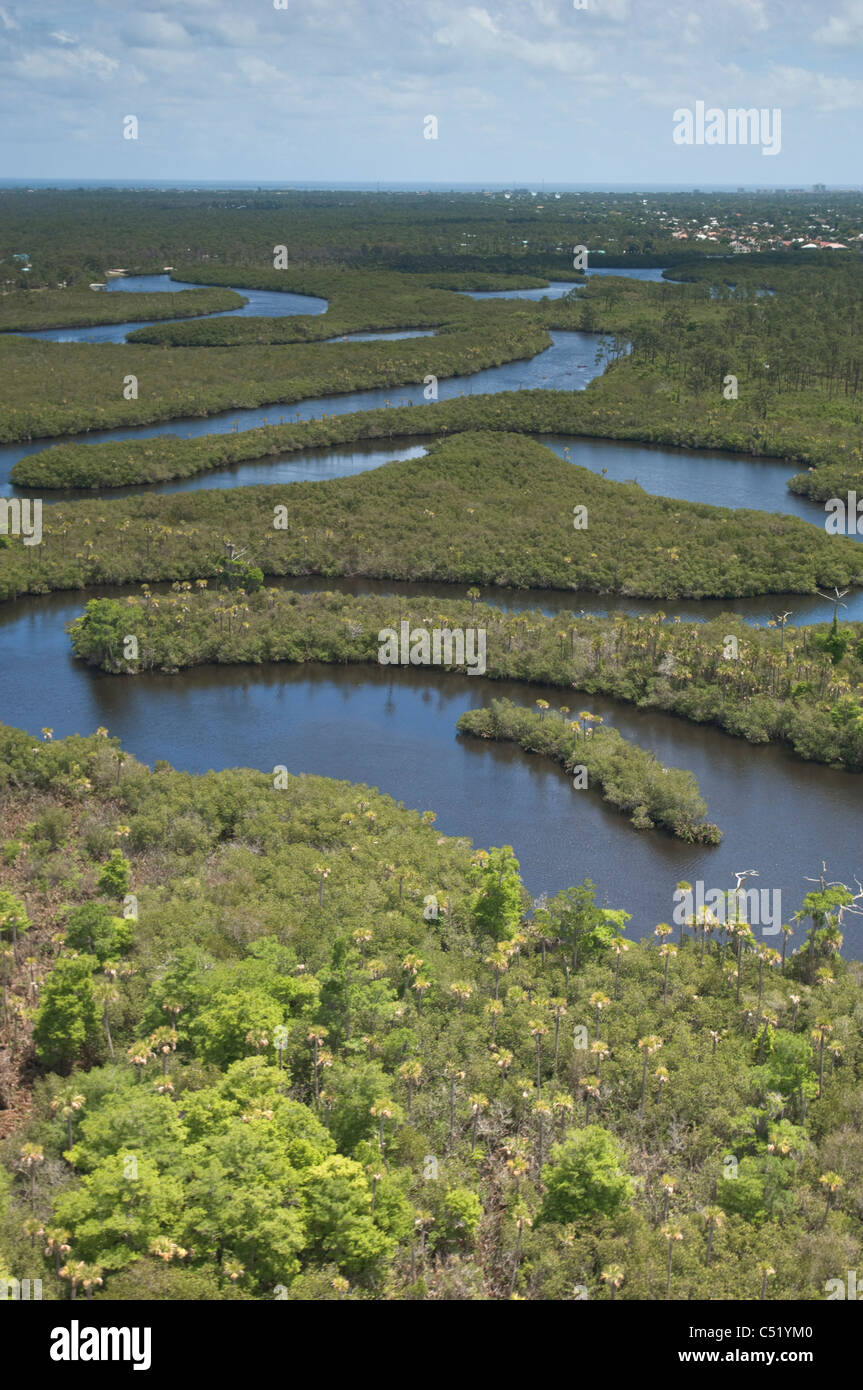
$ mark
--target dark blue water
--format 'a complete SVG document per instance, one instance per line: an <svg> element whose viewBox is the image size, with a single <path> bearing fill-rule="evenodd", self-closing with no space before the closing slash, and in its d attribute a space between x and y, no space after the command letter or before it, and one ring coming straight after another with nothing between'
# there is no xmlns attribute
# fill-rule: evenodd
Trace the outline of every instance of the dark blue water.
<svg viewBox="0 0 863 1390"><path fill-rule="evenodd" d="M279 404L231 411L204 417L178 418L162 424L139 426L0 446L0 489L8 482L10 469L16 461L57 443L150 438L173 434L183 438L249 429L264 424L286 423L394 405L427 404L424 385L420 384L358 391L304 400L291 405ZM529 360L511 362L471 374L438 380L439 399L444 400L463 395L494 393L524 389L582 390L603 369L604 363L597 361L598 335L566 331L551 333L552 346Z"/></svg>
<svg viewBox="0 0 863 1390"><path fill-rule="evenodd" d="M538 288L493 291L459 292L477 300L494 299L521 299L535 301L559 298L583 286L584 281L550 281L547 288ZM615 276L654 282L662 282L663 272L662 268L607 268L596 267L586 269L584 273L588 276Z"/></svg>
<svg viewBox="0 0 863 1390"><path fill-rule="evenodd" d="M287 292L254 290L246 288L236 288L235 292L245 297L248 302L239 308L223 311L205 317L273 317L323 314L329 305L326 299ZM154 326L154 321L131 320L120 324L72 328L58 328L26 333L22 336L63 343L83 342L90 343L123 343L129 333L137 329ZM156 276L133 276L113 278L107 282L106 291L93 291L94 294L121 292L177 292L183 290L210 288L193 283L174 280L165 274ZM159 320L158 323L196 321L185 317L179 320Z"/></svg>
<svg viewBox="0 0 863 1390"><path fill-rule="evenodd" d="M609 906L625 906L633 915L629 934L639 936L671 916L673 890L680 878L721 888L733 883L733 870L759 868L759 887L782 890L785 920L808 889L802 875L817 873L825 856L832 876L851 882L861 868L860 780L794 759L775 748L754 747L707 729L605 700L556 689L453 676L434 670L369 667L203 667L178 676L152 674L124 680L93 672L72 660L62 627L82 609L85 594L26 599L0 606L0 640L3 646L2 719L35 734L47 724L57 737L105 725L134 755L151 764L160 757L189 772L244 765L269 771L278 765L378 787L413 808L435 810L441 833L469 837L479 846L513 844L531 892L554 892L591 875ZM509 746L463 739L454 730L461 711L486 704L498 695L526 704L545 697L553 708L589 709L654 751L664 763L693 769L713 819L727 831L719 848L689 847L659 832L638 832L591 790L574 791L561 768ZM863 955L863 933L851 918L846 933L846 955Z"/></svg>

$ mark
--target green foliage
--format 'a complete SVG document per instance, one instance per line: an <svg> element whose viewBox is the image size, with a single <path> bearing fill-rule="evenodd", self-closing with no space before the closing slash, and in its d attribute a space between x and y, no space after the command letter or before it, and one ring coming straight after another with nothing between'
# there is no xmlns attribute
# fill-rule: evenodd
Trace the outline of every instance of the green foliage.
<svg viewBox="0 0 863 1390"><path fill-rule="evenodd" d="M17 544L0 553L0 596L78 585L190 580L218 575L222 558L213 556L213 536L226 536L267 574L361 575L471 585L500 584L667 597L739 596L772 592L813 592L818 585L846 584L861 575L861 550L851 538L830 535L799 518L725 509L651 496L634 483L611 482L562 459L532 440L505 434L467 433L435 443L426 458L392 462L365 474L325 481L245 488L241 510L231 489L57 504L45 513L42 544L28 549ZM588 509L588 529L572 529L573 497ZM273 527L274 509L289 503L289 529ZM82 552L80 538L86 526L89 541ZM122 527L122 547L114 538Z"/></svg>
<svg viewBox="0 0 863 1390"><path fill-rule="evenodd" d="M124 897L128 892L131 880L130 864L119 849L113 848L110 853L108 861L103 865L97 880L97 887L99 891L116 900Z"/></svg>
<svg viewBox="0 0 863 1390"><path fill-rule="evenodd" d="M172 292L110 293L66 289L44 291L37 295L30 292L0 295L0 331L30 332L56 327L73 327L124 323L133 318L139 321L180 318L224 312L242 307L246 299L227 289L197 289Z"/></svg>
<svg viewBox="0 0 863 1390"><path fill-rule="evenodd" d="M722 835L717 827L703 820L706 809L693 774L662 766L655 756L627 740L613 728L582 729L577 721L545 717L505 701L495 701L487 708L467 712L458 719L458 731L482 738L517 742L526 751L543 754L563 764L568 773L581 766L588 771L588 785L595 781L602 789L604 798L618 809L629 814L637 828L649 828L656 824L688 842L718 843Z"/></svg>
<svg viewBox="0 0 863 1390"><path fill-rule="evenodd" d="M702 623L664 622L664 614L604 617L530 611L514 614L465 600L435 599L435 615L429 618L427 598L297 592L272 588L229 605L199 586L179 585L155 607L150 599L94 600L70 626L74 650L82 659L114 672L160 667L172 672L199 663L285 661L378 662L380 631L406 618L419 633L444 624L456 629L482 628L487 633L486 678L508 678L602 694L718 727L751 742L786 741L799 756L856 770L863 768L863 662L851 647L838 668L821 654L816 640L824 628L754 628L730 613ZM686 774L661 771L657 763L626 753L621 739L600 729L594 716L569 722L556 710L539 719L496 701L490 709L465 715L461 728L484 737L515 736L526 748L602 773L608 799L635 814L640 826L655 818L689 838L704 812ZM122 639L131 621L143 637L137 663L122 660ZM739 645L736 661L724 657L730 634Z"/></svg>
<svg viewBox="0 0 863 1390"><path fill-rule="evenodd" d="M33 1036L40 1061L49 1068L66 1071L75 1060L93 1060L99 1045L99 1013L93 988L93 972L98 963L95 956L83 954L73 957L59 959L45 980L34 1024Z"/></svg>
<svg viewBox="0 0 863 1390"><path fill-rule="evenodd" d="M524 911L525 897L519 874L519 864L510 845L499 849L493 849L487 854L477 855L473 870L474 894L471 904L475 926L480 933L499 941L507 939L515 934Z"/></svg>
<svg viewBox="0 0 863 1390"><path fill-rule="evenodd" d="M100 963L115 958L127 951L131 943L134 924L132 920L116 916L108 905L95 901L91 901L74 908L70 914L66 927L66 943L69 948L96 956Z"/></svg>
<svg viewBox="0 0 863 1390"><path fill-rule="evenodd" d="M569 1132L563 1142L552 1149L549 1163L543 1170L546 1193L541 1206L541 1220L565 1223L584 1223L598 1215L611 1216L618 1212L631 1200L634 1191L632 1180L625 1171L624 1153L614 1135L599 1125L589 1125L581 1130Z"/></svg>

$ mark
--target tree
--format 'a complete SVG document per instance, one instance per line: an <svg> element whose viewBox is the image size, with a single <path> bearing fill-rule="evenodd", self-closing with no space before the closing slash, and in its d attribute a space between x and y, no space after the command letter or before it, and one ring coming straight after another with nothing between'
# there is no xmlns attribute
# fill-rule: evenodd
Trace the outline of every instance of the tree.
<svg viewBox="0 0 863 1390"><path fill-rule="evenodd" d="M406 1082L408 1090L408 1101L407 1120L408 1124L412 1124L412 1109L414 1089L419 1085L422 1075L422 1065L418 1059L409 1059L399 1066L398 1073L401 1079Z"/></svg>
<svg viewBox="0 0 863 1390"><path fill-rule="evenodd" d="M589 1125L582 1129L569 1132L563 1142L553 1147L542 1174L546 1189L541 1209L542 1221L571 1222L584 1222L596 1215L613 1216L630 1202L634 1189L633 1181L625 1172L623 1150L615 1136L601 1126Z"/></svg>
<svg viewBox="0 0 863 1390"><path fill-rule="evenodd" d="M487 855L475 855L472 873L474 892L471 903L475 926L479 932L500 941L511 937L517 930L522 918L526 897L519 873L519 864L510 845L499 849L493 847Z"/></svg>
<svg viewBox="0 0 863 1390"><path fill-rule="evenodd" d="M94 900L76 907L70 914L66 928L66 944L70 949L95 955L100 962L119 957L127 951L132 941L133 920L115 916L108 905Z"/></svg>
<svg viewBox="0 0 863 1390"><path fill-rule="evenodd" d="M639 1115L643 1115L645 1099L648 1059L663 1046L663 1039L657 1035L648 1035L638 1040L638 1047L643 1053L643 1069Z"/></svg>
<svg viewBox="0 0 863 1390"><path fill-rule="evenodd" d="M679 1228L667 1224L662 1226L662 1233L668 1244L667 1261L666 1297L670 1296L673 1250L675 1243L683 1240L683 1231Z"/></svg>
<svg viewBox="0 0 863 1390"><path fill-rule="evenodd" d="M714 1233L724 1223L725 1215L721 1207L714 1205L709 1205L703 1210L702 1215L705 1222L707 1233L707 1240L705 1258L705 1265L709 1266L711 1258Z"/></svg>
<svg viewBox="0 0 863 1390"><path fill-rule="evenodd" d="M84 1261L100 1264L107 1272L124 1267L146 1251L154 1237L160 1234L176 1236L185 1201L183 1186L179 1179L160 1171L152 1160L142 1154L137 1154L134 1180L128 1174L127 1155L119 1153L102 1160L91 1173L83 1176L79 1187L62 1192L54 1202L54 1218L71 1232L70 1245Z"/></svg>
<svg viewBox="0 0 863 1390"><path fill-rule="evenodd" d="M115 900L122 899L129 891L131 880L131 865L119 849L113 848L110 853L108 861L103 865L97 881L98 891Z"/></svg>
<svg viewBox="0 0 863 1390"><path fill-rule="evenodd" d="M336 1153L302 1173L300 1188L303 1215L309 1241L308 1254L315 1258L333 1262L349 1274L367 1274L392 1253L395 1243L375 1223L370 1213L371 1197L365 1172L360 1163Z"/></svg>
<svg viewBox="0 0 863 1390"><path fill-rule="evenodd" d="M60 957L46 978L35 1020L33 1034L39 1060L45 1065L55 1070L66 1071L76 1061L92 1061L97 1056L101 1033L101 1013L94 992L93 972L98 962L94 956L82 955L75 957Z"/></svg>
<svg viewBox="0 0 863 1390"><path fill-rule="evenodd" d="M72 1119L85 1105L86 1097L73 1086L67 1086L60 1091L50 1103L51 1110L60 1114L67 1122L67 1147L70 1151L73 1147L72 1124Z"/></svg>
<svg viewBox="0 0 863 1390"><path fill-rule="evenodd" d="M6 889L0 889L0 937L11 939L14 958L17 965L18 935L29 930L31 924L22 902Z"/></svg>

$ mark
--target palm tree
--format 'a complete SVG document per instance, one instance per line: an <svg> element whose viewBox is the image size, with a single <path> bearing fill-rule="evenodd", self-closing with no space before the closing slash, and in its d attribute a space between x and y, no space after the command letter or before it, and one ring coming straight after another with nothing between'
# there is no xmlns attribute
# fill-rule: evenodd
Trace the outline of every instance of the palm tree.
<svg viewBox="0 0 863 1390"><path fill-rule="evenodd" d="M514 1291L519 1267L523 1229L526 1224L529 1227L533 1224L531 1218L525 1215L520 1214L517 1218L516 1223L518 1233L516 1247L514 1254L513 1269L512 1278L510 1288L510 1296Z"/></svg>
<svg viewBox="0 0 863 1390"><path fill-rule="evenodd" d="M501 1049L497 1054L496 1059L496 1063L500 1071L502 1084L505 1084L508 1071L511 1068L514 1057L513 1053L505 1049Z"/></svg>
<svg viewBox="0 0 863 1390"><path fill-rule="evenodd" d="M36 1173L38 1168L44 1161L44 1151L42 1146L31 1143L27 1143L22 1146L19 1152L18 1168L30 1177L30 1189L31 1211L35 1204L35 1195Z"/></svg>
<svg viewBox="0 0 863 1390"><path fill-rule="evenodd" d="M549 1030L547 1025L541 1020L530 1020L529 1025L529 1031L531 1036L535 1038L536 1048L537 1080L537 1093L541 1096L541 1083L542 1061L541 1051L542 1047L542 1038L546 1035Z"/></svg>
<svg viewBox="0 0 863 1390"><path fill-rule="evenodd" d="M319 907L323 907L324 888L325 880L330 876L331 870L322 864L319 863L314 866L314 873L319 877Z"/></svg>
<svg viewBox="0 0 863 1390"><path fill-rule="evenodd" d="M546 1118L552 1115L552 1107L548 1102L538 1099L534 1106L534 1112L537 1117L538 1143L537 1148L537 1162L540 1173L543 1166L544 1140L544 1123Z"/></svg>
<svg viewBox="0 0 863 1390"><path fill-rule="evenodd" d="M162 1026L154 1031L150 1036L148 1042L153 1051L153 1055L161 1055L162 1076L167 1074L168 1059L171 1053L176 1050L178 1035L175 1029L166 1026Z"/></svg>
<svg viewBox="0 0 863 1390"><path fill-rule="evenodd" d="M683 1240L683 1232L679 1228L668 1225L662 1226L662 1233L668 1243L666 1297L670 1296L673 1250L674 1243Z"/></svg>
<svg viewBox="0 0 863 1390"><path fill-rule="evenodd" d="M610 944L616 955L613 996L616 1000L618 997L619 973L620 961L621 955L629 950L631 943L620 936L615 936L612 940ZM612 1268L619 1268L617 1265Z"/></svg>
<svg viewBox="0 0 863 1390"><path fill-rule="evenodd" d="M664 973L663 1002L667 1001L668 984L669 966L671 958L677 954L678 947L665 942L660 948L660 955L664 957L665 963Z"/></svg>
<svg viewBox="0 0 863 1390"><path fill-rule="evenodd" d="M823 1086L823 1076L824 1050L826 1038L833 1030L833 1026L829 1021L820 1020L815 1023L815 1028L812 1033L812 1038L819 1047L819 1069L818 1098L822 1098Z"/></svg>
<svg viewBox="0 0 863 1390"><path fill-rule="evenodd" d="M373 938L373 934L371 930L367 928L357 928L352 934L352 938L360 951L361 961L361 965L365 966L365 952L366 946L370 944Z"/></svg>
<svg viewBox="0 0 863 1390"><path fill-rule="evenodd" d="M763 1059L764 1050L767 1040L769 1029L777 1026L778 1022L777 1015L765 1012L761 1019L763 1026L759 1041L758 1055L756 1060L759 1064Z"/></svg>
<svg viewBox="0 0 863 1390"><path fill-rule="evenodd" d="M55 1271L58 1277L60 1276L60 1260L68 1254L71 1248L69 1243L70 1237L69 1231L63 1228L51 1227L44 1230L43 1234L46 1242L45 1249L46 1257L54 1256L55 1264Z"/></svg>
<svg viewBox="0 0 863 1390"><path fill-rule="evenodd" d="M66 1086L51 1102L51 1110L65 1118L67 1123L67 1150L73 1148L72 1118L86 1103L84 1095L76 1091L75 1086Z"/></svg>
<svg viewBox="0 0 863 1390"><path fill-rule="evenodd" d="M143 1075L143 1069L155 1055L148 1041L141 1041L133 1044L127 1051L127 1059L134 1067L138 1068L142 1077Z"/></svg>
<svg viewBox="0 0 863 1390"><path fill-rule="evenodd" d="M766 1299L767 1279L775 1274L775 1270L768 1262L759 1262L758 1268L762 1277L761 1281L760 1300L762 1301Z"/></svg>
<svg viewBox="0 0 863 1390"><path fill-rule="evenodd" d="M461 1013L466 1002L470 999L474 991L473 985L469 983L461 981L457 981L450 985L450 991L456 998L458 1002L458 1012Z"/></svg>
<svg viewBox="0 0 863 1390"><path fill-rule="evenodd" d="M595 1076L580 1078L579 1083L585 1094L585 1125L588 1125L590 1121L590 1103L591 1099L599 1099L600 1095L600 1089L596 1082Z"/></svg>
<svg viewBox="0 0 863 1390"><path fill-rule="evenodd" d="M601 1273L600 1277L601 1281L607 1284L610 1290L610 1301L614 1301L616 1291L624 1281L625 1275L623 1267L618 1264L613 1264L606 1267Z"/></svg>
<svg viewBox="0 0 863 1390"><path fill-rule="evenodd" d="M659 1178L660 1185L664 1193L664 1199L662 1220L667 1221L669 1212L670 1202L676 1188L676 1179L671 1175L665 1174Z"/></svg>
<svg viewBox="0 0 863 1390"><path fill-rule="evenodd" d="M94 1287L101 1287L104 1282L102 1277L103 1271L101 1266L85 1264L79 1267L78 1279L84 1289L88 1301L92 1300L92 1292Z"/></svg>
<svg viewBox="0 0 863 1390"><path fill-rule="evenodd" d="M609 997L600 991L594 991L589 997L589 1002L595 1011L595 1038L599 1037L600 1014L602 1010L610 1001Z"/></svg>
<svg viewBox="0 0 863 1390"><path fill-rule="evenodd" d="M475 1093L470 1096L469 1101L472 1117L471 1151L475 1148L479 1118L482 1111L488 1108L489 1104L488 1098L483 1093Z"/></svg>
<svg viewBox="0 0 863 1390"><path fill-rule="evenodd" d="M548 1001L554 1020L554 1048L553 1065L556 1073L558 1064L560 1026L562 1019L567 1014L567 1009L566 1000L561 997L554 997Z"/></svg>
<svg viewBox="0 0 863 1390"><path fill-rule="evenodd" d="M646 1081L648 1061L650 1057L663 1046L663 1039L657 1035L648 1035L638 1040L638 1046L643 1052L643 1069L641 1095L639 1111L639 1116L643 1115L646 1089Z"/></svg>
<svg viewBox="0 0 863 1390"><path fill-rule="evenodd" d="M77 1295L77 1287L83 1274L87 1272L89 1267L83 1262L78 1261L74 1262L67 1262L59 1271L60 1277L69 1281L70 1285L70 1300L75 1300Z"/></svg>
<svg viewBox="0 0 863 1390"><path fill-rule="evenodd" d="M663 1087L668 1082L670 1074L664 1066L660 1065L656 1069L654 1074L658 1082L657 1097L657 1104L661 1104Z"/></svg>
<svg viewBox="0 0 863 1390"><path fill-rule="evenodd" d="M422 1013L422 1006L423 998L425 994L431 986L431 980L427 977L418 975L414 981L412 987L416 995L417 1003L417 1013L419 1017Z"/></svg>
<svg viewBox="0 0 863 1390"><path fill-rule="evenodd" d="M384 1137L384 1121L392 1117L392 1111L389 1100L377 1100L370 1108L370 1114L378 1120L379 1149L382 1154L385 1148Z"/></svg>
<svg viewBox="0 0 863 1390"><path fill-rule="evenodd" d="M552 1109L557 1115L559 1122L561 1138L565 1129L567 1117L571 1117L574 1111L574 1103L572 1098L568 1093L562 1092L556 1092L552 1099Z"/></svg>
<svg viewBox="0 0 863 1390"><path fill-rule="evenodd" d="M765 947L757 951L759 964L758 989L758 1006L760 1007L762 998L763 988L763 967L765 963L772 967L781 962L781 957L779 952L773 948Z"/></svg>
<svg viewBox="0 0 863 1390"><path fill-rule="evenodd" d="M509 968L510 963L509 958L502 949L498 948L495 952L485 959L485 964L489 966L494 973L495 979L495 989L494 996L495 1000L499 1000L499 990L500 978Z"/></svg>
<svg viewBox="0 0 863 1390"><path fill-rule="evenodd" d="M414 1087L420 1084L422 1073L422 1063L417 1059L408 1059L398 1068L398 1076L407 1083L408 1093L408 1107L407 1118L408 1124L412 1123L412 1107Z"/></svg>
<svg viewBox="0 0 863 1390"><path fill-rule="evenodd" d="M715 1231L723 1225L725 1220L725 1214L721 1207L713 1205L705 1208L702 1213L707 1228L707 1239L705 1263L709 1267L712 1251L712 1245Z"/></svg>
<svg viewBox="0 0 863 1390"><path fill-rule="evenodd" d="M821 1230L825 1227L830 1212L832 1208L835 1195L844 1185L844 1179L835 1172L828 1172L819 1177L819 1182L825 1190L827 1198L825 1211L821 1226Z"/></svg>
<svg viewBox="0 0 863 1390"><path fill-rule="evenodd" d="M307 1032L307 1041L312 1044L313 1052L313 1086L314 1096L316 1107L319 1100L319 1048L328 1035L328 1029L317 1024Z"/></svg>
<svg viewBox="0 0 863 1390"><path fill-rule="evenodd" d="M610 1051L607 1043L600 1040L595 1040L591 1045L589 1050L596 1060L596 1074L597 1082L599 1082L601 1061L610 1056Z"/></svg>
<svg viewBox="0 0 863 1390"><path fill-rule="evenodd" d="M492 1045L496 1040L496 1029L498 1020L504 1011L504 1004L498 999L494 999L487 1002L484 1007L485 1014L491 1019L492 1039Z"/></svg>
<svg viewBox="0 0 863 1390"><path fill-rule="evenodd" d="M102 1020L106 1035L111 1062L115 1062L115 1055L108 1013L110 1005L117 1002L120 996L117 987L109 977L103 980L97 979L93 981L93 996L102 1007Z"/></svg>
<svg viewBox="0 0 863 1390"><path fill-rule="evenodd" d="M785 973L786 953L787 945L790 938L794 932L793 924L785 923L781 925L782 939L781 966L782 973Z"/></svg>

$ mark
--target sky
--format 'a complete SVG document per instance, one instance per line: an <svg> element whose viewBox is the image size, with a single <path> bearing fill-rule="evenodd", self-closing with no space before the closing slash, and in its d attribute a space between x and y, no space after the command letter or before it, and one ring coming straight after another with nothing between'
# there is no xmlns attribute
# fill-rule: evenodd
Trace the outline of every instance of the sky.
<svg viewBox="0 0 863 1390"><path fill-rule="evenodd" d="M0 178L224 181L466 183L800 186L817 182L859 187L863 73L863 0L510 0L472 5L453 0L65 0L1 0L0 19ZM675 144L676 113L700 103L720 110L741 107L781 111L779 153L764 154L762 144Z"/></svg>

